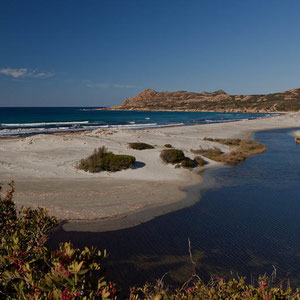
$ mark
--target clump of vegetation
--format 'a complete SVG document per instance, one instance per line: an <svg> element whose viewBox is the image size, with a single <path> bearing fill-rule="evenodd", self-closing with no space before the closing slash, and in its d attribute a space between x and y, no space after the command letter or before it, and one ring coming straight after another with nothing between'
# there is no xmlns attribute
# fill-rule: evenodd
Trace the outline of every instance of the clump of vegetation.
<svg viewBox="0 0 300 300"><path fill-rule="evenodd" d="M205 162L201 157L199 160L199 164L197 160L192 160L192 159L185 156L182 150L176 149L166 149L161 151L161 155L160 156L162 160L166 163L171 164L175 164L175 168L183 167L184 168L190 169L194 168L198 166L202 166L206 163Z"/></svg>
<svg viewBox="0 0 300 300"><path fill-rule="evenodd" d="M254 141L250 139L244 139L246 140L241 140L238 150L242 151L244 153L248 156L262 153L266 151L266 146L256 141Z"/></svg>
<svg viewBox="0 0 300 300"><path fill-rule="evenodd" d="M0 196L0 299L7 299L102 299L102 296L112 299L116 293L115 286L105 281L104 276L105 274L102 268L102 261L106 256L106 252L101 253L94 248L81 250L73 247L70 243L61 243L57 251L50 251L45 245L49 234L57 224L56 218L48 216L47 211L41 208L37 209L23 208L18 211L13 201L14 187L12 183L5 197Z"/></svg>
<svg viewBox="0 0 300 300"><path fill-rule="evenodd" d="M270 278L263 276L259 277L258 282L254 284L246 284L246 278L234 278L227 280L217 277L216 279L212 278L209 284L203 283L196 274L193 281L191 280L180 288L174 290L164 287L163 283L160 281L155 285L151 285L147 284L140 288L132 288L131 290L130 299L165 299L169 300L188 299L241 299L245 300L256 299L289 299L294 300L299 299L300 293L298 289L295 293L289 288L285 288L273 286Z"/></svg>
<svg viewBox="0 0 300 300"><path fill-rule="evenodd" d="M196 156L194 159L194 160L197 164L199 166L204 166L206 164L205 160L201 157L200 156Z"/></svg>
<svg viewBox="0 0 300 300"><path fill-rule="evenodd" d="M168 149L161 151L160 157L165 163L172 164L180 163L184 160L185 156L182 150L176 149Z"/></svg>
<svg viewBox="0 0 300 300"><path fill-rule="evenodd" d="M296 144L300 144L300 137L295 137L295 142Z"/></svg>
<svg viewBox="0 0 300 300"><path fill-rule="evenodd" d="M196 161L191 159L187 157L185 157L181 162L181 166L184 168L191 169L196 167L197 165Z"/></svg>
<svg viewBox="0 0 300 300"><path fill-rule="evenodd" d="M205 141L217 142L218 143L230 146L239 146L241 142L241 139L228 139L212 138L204 138Z"/></svg>
<svg viewBox="0 0 300 300"><path fill-rule="evenodd" d="M247 139L243 140L237 139L211 139L205 138L207 140L220 143L231 146L234 150L229 153L222 152L220 148L214 147L215 148L205 149L191 150L193 153L201 155L215 161L220 162L231 165L234 165L244 160L250 156L262 153L266 151L266 147L262 144L258 142Z"/></svg>
<svg viewBox="0 0 300 300"><path fill-rule="evenodd" d="M220 157L224 154L219 148L215 147L207 149L201 149L195 150L191 149L191 151L192 153L204 156L212 160L219 161L220 161Z"/></svg>
<svg viewBox="0 0 300 300"><path fill-rule="evenodd" d="M114 172L130 168L132 168L136 160L134 156L126 155L116 155L111 152L108 152L105 147L100 147L102 148L95 149L93 154L87 158L82 160L78 163L77 168L85 171L93 173L104 171Z"/></svg>
<svg viewBox="0 0 300 300"><path fill-rule="evenodd" d="M172 148L174 147L170 144L165 144L164 147L168 148Z"/></svg>
<svg viewBox="0 0 300 300"><path fill-rule="evenodd" d="M146 143L136 142L134 143L129 143L128 146L129 144L129 148L137 150L143 150L150 149L154 149L154 146L151 145Z"/></svg>

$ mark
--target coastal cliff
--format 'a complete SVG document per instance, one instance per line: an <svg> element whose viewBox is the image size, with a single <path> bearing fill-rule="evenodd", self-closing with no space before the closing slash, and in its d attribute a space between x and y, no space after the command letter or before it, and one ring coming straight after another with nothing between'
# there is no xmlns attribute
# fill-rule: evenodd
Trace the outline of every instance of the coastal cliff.
<svg viewBox="0 0 300 300"><path fill-rule="evenodd" d="M147 89L134 97L125 99L122 104L118 106L113 106L108 109L115 110L164 110L187 111L204 111L227 112L268 112L291 111L300 111L300 88L294 89L272 94L244 95L231 95L221 90L213 92L207 92L197 93L184 91L170 92L166 91L158 92L152 89Z"/></svg>

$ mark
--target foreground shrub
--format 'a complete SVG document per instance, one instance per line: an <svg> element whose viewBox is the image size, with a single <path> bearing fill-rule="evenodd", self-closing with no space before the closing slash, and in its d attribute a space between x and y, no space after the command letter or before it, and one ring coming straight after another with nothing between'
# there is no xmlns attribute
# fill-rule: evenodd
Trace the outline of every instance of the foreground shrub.
<svg viewBox="0 0 300 300"><path fill-rule="evenodd" d="M162 160L166 163L174 164L179 163L181 163L185 158L185 156L182 150L174 149L165 149L167 150L162 150L160 156Z"/></svg>
<svg viewBox="0 0 300 300"><path fill-rule="evenodd" d="M97 172L106 171L114 172L130 168L132 168L135 162L135 157L128 155L116 155L111 152L108 152L105 147L100 147L102 148L95 149L93 154L87 158L81 160L77 166L77 168L85 171L93 173Z"/></svg>
<svg viewBox="0 0 300 300"><path fill-rule="evenodd" d="M5 197L0 197L0 211L1 215L0 228L0 299L92 299L113 298L116 292L115 287L104 280L104 271L99 264L106 256L105 252L102 254L94 248L90 249L86 248L82 251L72 247L71 243L66 243L60 244L59 249L53 252L45 247L45 243L51 230L57 225L56 219L48 216L47 211L41 208L37 209L25 208L17 212L13 199L14 188L12 184Z"/></svg>
<svg viewBox="0 0 300 300"><path fill-rule="evenodd" d="M143 150L150 149L154 149L154 146L151 145L146 143L134 142L136 143L131 143L127 144L129 145L129 148L137 150Z"/></svg>
<svg viewBox="0 0 300 300"><path fill-rule="evenodd" d="M196 275L194 279L184 284L182 288L178 289L172 290L164 286L162 281L158 281L157 285L150 285L148 284L140 288L131 288L130 299L134 300L143 299L165 299L169 300L190 299L195 299L199 300L206 299L238 299L243 300L272 299L291 299L295 300L300 298L300 293L298 289L295 293L291 290L292 289L272 286L271 281L267 276L259 277L257 284L248 284L245 282L245 278L234 278L227 281L221 278L213 279L206 286Z"/></svg>

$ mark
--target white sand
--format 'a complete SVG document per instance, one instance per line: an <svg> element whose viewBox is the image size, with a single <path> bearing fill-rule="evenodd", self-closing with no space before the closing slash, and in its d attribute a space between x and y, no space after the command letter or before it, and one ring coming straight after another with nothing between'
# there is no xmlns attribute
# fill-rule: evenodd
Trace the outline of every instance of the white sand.
<svg viewBox="0 0 300 300"><path fill-rule="evenodd" d="M171 165L164 165L159 156L164 144L170 143L175 147L183 150L188 157L195 157L189 150L201 147L214 147L215 143L203 141L204 137L225 138L250 137L253 132L266 129L289 128L300 126L300 113L289 113L280 116L251 120L214 124L139 130L104 130L75 134L53 135L38 135L31 137L16 139L1 139L0 144L0 168L1 182L5 183L12 179L16 182L16 195L15 200L18 205L30 205L34 207L40 206L48 209L49 213L55 215L60 219L79 220L109 219L115 220L139 211L160 207L153 215L158 215L168 212L162 207L179 202L185 197L184 187L197 184L202 180L195 170L176 169ZM138 161L137 168L119 172L111 173L104 172L96 174L92 174L76 170L75 165L81 159L91 154L94 149L103 145L116 154L127 154L134 155ZM144 142L155 145L155 149L141 151L128 149L127 142ZM225 145L216 145L225 152L229 150ZM219 165L210 161L209 166ZM177 207L182 207L182 203Z"/></svg>

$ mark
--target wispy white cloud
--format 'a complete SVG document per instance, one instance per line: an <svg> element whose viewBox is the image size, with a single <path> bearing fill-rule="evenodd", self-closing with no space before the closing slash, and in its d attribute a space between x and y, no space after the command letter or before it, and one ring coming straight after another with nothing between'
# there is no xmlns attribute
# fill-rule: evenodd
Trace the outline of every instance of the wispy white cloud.
<svg viewBox="0 0 300 300"><path fill-rule="evenodd" d="M0 70L0 73L10 77L17 78L24 76L27 72L27 69L25 68L16 69L8 68L4 68Z"/></svg>
<svg viewBox="0 0 300 300"><path fill-rule="evenodd" d="M13 68L2 68L1 70L0 68L0 73L8 77L11 77L16 79L29 78L43 79L52 77L56 74L53 72L39 72L36 70L30 70L26 68L21 68L17 69Z"/></svg>
<svg viewBox="0 0 300 300"><path fill-rule="evenodd" d="M89 88L109 88L110 86L109 84L103 83L88 83L86 86Z"/></svg>
<svg viewBox="0 0 300 300"><path fill-rule="evenodd" d="M136 86L134 85L128 85L118 84L114 84L113 87L118 88L128 88L128 89L132 88L136 88Z"/></svg>
<svg viewBox="0 0 300 300"><path fill-rule="evenodd" d="M46 79L44 78L49 78L55 76L55 73L53 72L39 72L41 73L35 72L30 72L32 73L28 73L27 77L35 78Z"/></svg>
<svg viewBox="0 0 300 300"><path fill-rule="evenodd" d="M85 85L89 88L124 88L126 89L137 88L137 86L133 85L120 84L116 84L100 83L88 83Z"/></svg>

